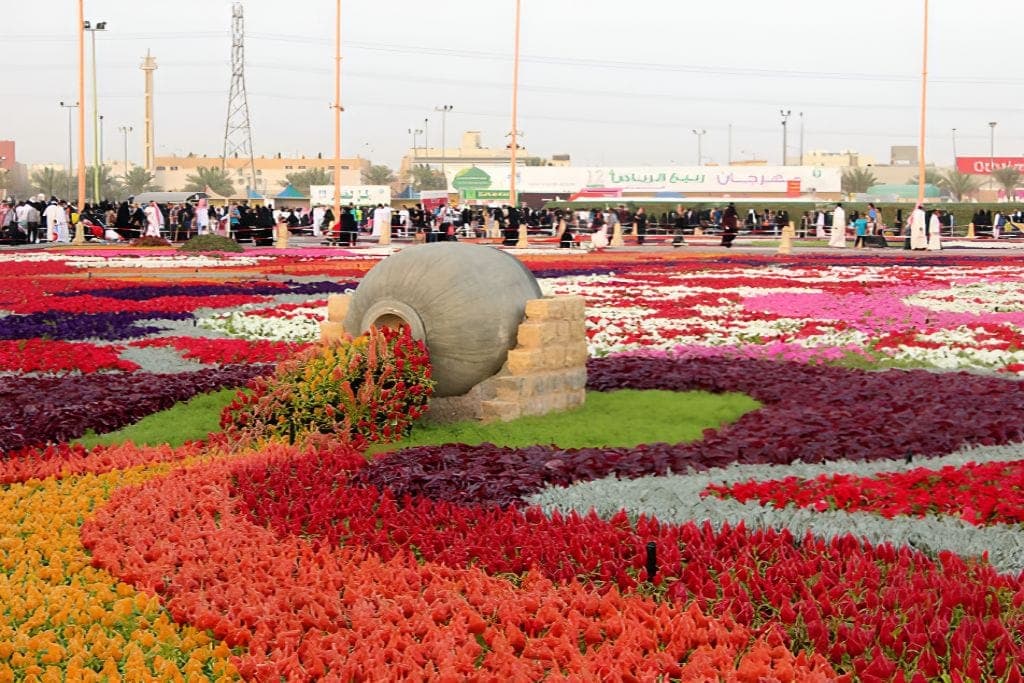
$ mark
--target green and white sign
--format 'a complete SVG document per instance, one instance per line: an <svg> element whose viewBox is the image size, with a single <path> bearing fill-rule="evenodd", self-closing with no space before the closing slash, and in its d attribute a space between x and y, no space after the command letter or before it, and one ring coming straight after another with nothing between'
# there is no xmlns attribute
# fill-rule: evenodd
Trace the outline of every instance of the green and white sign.
<svg viewBox="0 0 1024 683"><path fill-rule="evenodd" d="M492 177L484 170L474 166L463 169L457 173L453 178L451 184L454 189L459 191L480 190L485 190L492 187Z"/></svg>

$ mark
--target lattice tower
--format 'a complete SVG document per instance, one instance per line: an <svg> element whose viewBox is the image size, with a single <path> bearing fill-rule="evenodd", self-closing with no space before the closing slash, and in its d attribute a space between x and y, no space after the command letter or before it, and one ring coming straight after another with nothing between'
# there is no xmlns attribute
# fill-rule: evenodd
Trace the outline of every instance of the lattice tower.
<svg viewBox="0 0 1024 683"><path fill-rule="evenodd" d="M229 159L240 159L238 163L232 164L232 170L248 165L249 175L248 183L250 188L256 191L256 177L253 153L251 123L245 83L244 50L244 14L242 2L235 2L232 7L232 36L231 59L232 70L223 151L222 169L227 169Z"/></svg>

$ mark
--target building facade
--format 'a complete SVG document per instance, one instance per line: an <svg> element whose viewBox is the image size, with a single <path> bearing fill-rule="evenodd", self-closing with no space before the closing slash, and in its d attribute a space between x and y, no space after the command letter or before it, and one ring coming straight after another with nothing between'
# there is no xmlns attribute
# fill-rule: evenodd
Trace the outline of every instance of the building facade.
<svg viewBox="0 0 1024 683"><path fill-rule="evenodd" d="M234 186L236 194L244 194L248 188L262 195L273 196L280 192L287 183L287 175L315 169L323 169L333 174L334 163L332 158L322 155L314 157L283 157L279 155L272 157L259 156L254 158L256 188L250 188L250 171L248 159L229 158L224 165ZM188 176L196 174L198 168L222 168L223 157L190 154L186 156L157 156L155 160L154 183L165 191L182 191L188 184ZM341 159L341 185L362 185L362 172L370 167L371 163L368 159L357 157Z"/></svg>

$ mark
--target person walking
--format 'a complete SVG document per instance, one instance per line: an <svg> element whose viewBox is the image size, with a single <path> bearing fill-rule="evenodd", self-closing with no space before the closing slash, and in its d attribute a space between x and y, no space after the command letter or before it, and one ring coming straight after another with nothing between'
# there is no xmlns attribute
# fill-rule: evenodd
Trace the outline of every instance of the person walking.
<svg viewBox="0 0 1024 683"><path fill-rule="evenodd" d="M909 219L910 237L910 246L912 250L923 250L927 248L927 242L926 227L927 223L926 218L925 211L922 205L918 205L912 213Z"/></svg>
<svg viewBox="0 0 1024 683"><path fill-rule="evenodd" d="M647 230L647 216L643 207L640 207L633 217L634 228L638 245L642 246L645 242L645 238Z"/></svg>
<svg viewBox="0 0 1024 683"><path fill-rule="evenodd" d="M728 248L732 248L733 242L738 232L737 223L737 213L733 203L729 203L721 218L722 231L721 246Z"/></svg>
<svg viewBox="0 0 1024 683"><path fill-rule="evenodd" d="M943 214L941 210L936 209L932 213L929 223L928 230L928 236L926 249L930 251L942 251L941 240L941 227L942 223L941 219Z"/></svg>
<svg viewBox="0 0 1024 683"><path fill-rule="evenodd" d="M847 225L846 218L846 214L841 203L837 203L833 213L832 230L829 241L829 246L836 248L845 248L846 244L846 229Z"/></svg>

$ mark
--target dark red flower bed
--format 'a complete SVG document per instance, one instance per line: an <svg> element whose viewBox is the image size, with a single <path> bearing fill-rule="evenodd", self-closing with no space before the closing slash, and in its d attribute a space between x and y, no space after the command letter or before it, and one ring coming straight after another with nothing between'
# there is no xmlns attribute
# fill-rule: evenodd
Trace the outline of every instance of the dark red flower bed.
<svg viewBox="0 0 1024 683"><path fill-rule="evenodd" d="M265 365L237 365L178 374L157 374L143 373L73 376L60 378L46 377L6 377L0 384L0 412L4 417L0 425L0 453L6 454L25 447L66 441L80 437L91 429L99 433L113 431L196 395L224 388L244 386L254 377L271 371L273 367Z"/></svg>
<svg viewBox="0 0 1024 683"><path fill-rule="evenodd" d="M419 447L402 450L376 461L356 475L353 483L391 489L398 499L407 494L460 503L512 503L548 485L563 485L612 475L631 477L725 466L735 462L748 464L893 459L909 455L944 455L969 444L993 445L1024 441L1024 384L963 373L938 374L921 371L864 372L829 366L813 366L753 360L709 359L673 359L618 356L589 361L589 389L605 391L624 388L747 393L765 405L721 430L706 430L704 440L689 445L650 444L629 448L563 450L541 446L524 449L457 445Z"/></svg>

